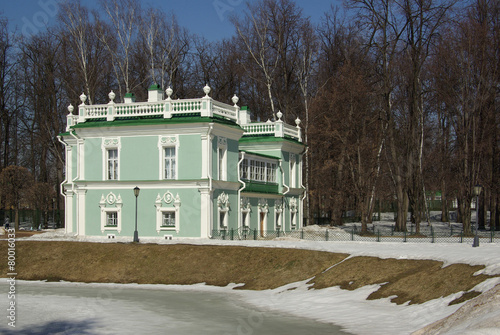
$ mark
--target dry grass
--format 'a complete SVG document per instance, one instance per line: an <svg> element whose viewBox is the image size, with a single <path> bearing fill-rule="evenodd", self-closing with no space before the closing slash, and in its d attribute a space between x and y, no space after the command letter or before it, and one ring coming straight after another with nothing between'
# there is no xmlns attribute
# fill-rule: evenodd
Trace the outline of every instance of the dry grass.
<svg viewBox="0 0 500 335"><path fill-rule="evenodd" d="M50 242L18 241L16 245L17 255L17 278L27 280L60 280L84 282L179 284L192 284L204 282L210 285L225 286L231 283L245 283L244 289L260 290L279 287L291 282L308 279L349 255L291 249L283 249L215 246L98 243ZM0 253L6 255L6 243L0 243ZM1 262L0 273L6 274L6 262Z"/></svg>
<svg viewBox="0 0 500 335"><path fill-rule="evenodd" d="M472 275L476 272L484 268L484 266L472 266L464 264L454 264L443 268L443 262L428 260L409 260L381 259L373 257L353 257L337 265L324 273L320 274L310 281L314 288L324 288L338 285L343 289L353 290L366 285L382 284L381 288L370 295L367 299L376 299L397 296L390 300L398 305L406 302L415 303L421 303L462 291L467 291L491 276L484 275Z"/></svg>
<svg viewBox="0 0 500 335"><path fill-rule="evenodd" d="M424 260L408 260L382 259L371 257L354 257L346 259L349 255L307 250L241 247L235 246L133 244L32 241L16 241L16 263L17 279L86 282L121 283L181 284L185 285L205 282L210 285L225 286L231 283L244 283L244 289L260 290L277 288L286 284L313 278L310 282L315 289L336 286L350 290L373 284L383 284L380 289L370 295L369 299L397 296L391 300L399 304L406 302L420 303L461 291L467 291L490 277L485 275L472 276L475 272L485 267L456 264L443 268L441 262ZM0 276L5 276L7 272L6 255L0 265ZM7 255L7 243L0 241L0 254Z"/></svg>

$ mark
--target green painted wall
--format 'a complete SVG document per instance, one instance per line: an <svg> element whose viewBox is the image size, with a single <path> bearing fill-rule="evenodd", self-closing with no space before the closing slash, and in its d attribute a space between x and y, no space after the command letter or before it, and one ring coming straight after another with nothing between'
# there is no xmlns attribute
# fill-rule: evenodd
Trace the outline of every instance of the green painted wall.
<svg viewBox="0 0 500 335"><path fill-rule="evenodd" d="M85 140L84 144L85 160L85 180L92 181L98 181L103 179L103 173L102 169L103 165L102 150L102 138L89 138Z"/></svg>
<svg viewBox="0 0 500 335"><path fill-rule="evenodd" d="M201 135L196 134L194 135L180 135L179 140L180 144L178 156L179 161L178 172L178 179L185 180L199 179L201 176L201 160L202 150L201 139Z"/></svg>
<svg viewBox="0 0 500 335"><path fill-rule="evenodd" d="M166 235L171 235L181 237L185 237L200 236L201 232L200 227L200 195L197 189L147 189L138 185L141 189L139 197L137 198L138 206L138 228L139 236L156 237ZM94 236L105 236L108 234L115 234L118 236L133 236L135 228L135 197L132 190L115 189L110 189L104 190L88 190L86 200L86 234ZM180 230L178 235L175 230L171 231L167 231L163 230L157 233L156 228L156 210L155 203L158 193L161 197L167 191L171 192L175 197L178 193L181 200L180 213ZM123 204L121 211L122 215L121 234L114 230L106 230L101 233L101 211L99 204L102 195L107 196L110 192L121 196ZM174 208L173 203L167 204L163 202L161 207ZM115 208L115 205L106 205L106 208Z"/></svg>
<svg viewBox="0 0 500 335"><path fill-rule="evenodd" d="M121 149L119 154L120 174L120 180L124 181L131 180L157 180L159 177L159 159L160 155L158 145L158 136L138 136L134 137L121 137Z"/></svg>

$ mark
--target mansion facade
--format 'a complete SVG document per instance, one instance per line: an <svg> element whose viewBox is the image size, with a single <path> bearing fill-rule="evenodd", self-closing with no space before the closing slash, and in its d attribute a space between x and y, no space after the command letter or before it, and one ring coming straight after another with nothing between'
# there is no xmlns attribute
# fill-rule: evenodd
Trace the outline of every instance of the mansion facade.
<svg viewBox="0 0 500 335"><path fill-rule="evenodd" d="M285 232L300 229L302 225L304 190L302 183L302 162L305 146L302 142L299 118L294 126L285 124L279 111L275 121L251 122L249 109L238 107L238 97L232 97L233 105L218 102L209 97L210 87L204 86L205 97L195 99L171 99L172 89L166 89L167 99L158 85L152 85L149 89L147 102L135 102L132 95L127 95L124 103L114 103L115 94L111 91L109 104L95 105L86 104L87 97L82 93L76 116L74 106L69 105L66 131L57 137L64 144L66 153L65 180L60 187L65 199L65 227L67 234L113 238L120 236L133 236L136 224L140 237L156 237L160 239L185 238L208 238L229 230L243 234L251 230L258 236L265 236L266 232L278 230ZM138 195L134 195L134 188L138 188Z"/></svg>

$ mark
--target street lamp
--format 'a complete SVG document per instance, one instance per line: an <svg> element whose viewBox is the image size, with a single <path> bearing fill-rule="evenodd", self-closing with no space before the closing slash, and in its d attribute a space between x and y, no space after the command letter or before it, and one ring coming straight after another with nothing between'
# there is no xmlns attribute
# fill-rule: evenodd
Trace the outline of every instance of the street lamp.
<svg viewBox="0 0 500 335"><path fill-rule="evenodd" d="M478 227L478 222L479 218L478 214L479 206L478 198L482 190L482 186L480 185L475 185L474 188L474 194L476 197L476 215L475 230L475 234L472 247L479 247Z"/></svg>
<svg viewBox="0 0 500 335"><path fill-rule="evenodd" d="M136 198L136 202L135 219L135 228L133 242L139 242L137 226L137 199L139 195L140 191L140 188L136 186L133 190Z"/></svg>

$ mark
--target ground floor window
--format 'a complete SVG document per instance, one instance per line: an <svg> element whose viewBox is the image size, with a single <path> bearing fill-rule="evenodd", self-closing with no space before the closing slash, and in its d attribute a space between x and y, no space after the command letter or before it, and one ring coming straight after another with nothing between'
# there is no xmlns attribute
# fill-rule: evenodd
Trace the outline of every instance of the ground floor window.
<svg viewBox="0 0 500 335"><path fill-rule="evenodd" d="M227 224L228 216L227 210L219 210L219 228L221 229L225 229L227 228Z"/></svg>
<svg viewBox="0 0 500 335"><path fill-rule="evenodd" d="M106 213L106 226L109 227L116 227L118 224L118 212L114 211L111 211Z"/></svg>
<svg viewBox="0 0 500 335"><path fill-rule="evenodd" d="M175 229L175 211L166 211L162 213L162 227L168 227L172 228L173 226Z"/></svg>
<svg viewBox="0 0 500 335"><path fill-rule="evenodd" d="M174 196L170 191L166 191L163 195L158 194L157 198L155 202L156 212L156 229L158 233L163 230L167 230L171 231L174 230L179 234L180 226L180 211L181 201L179 195Z"/></svg>

